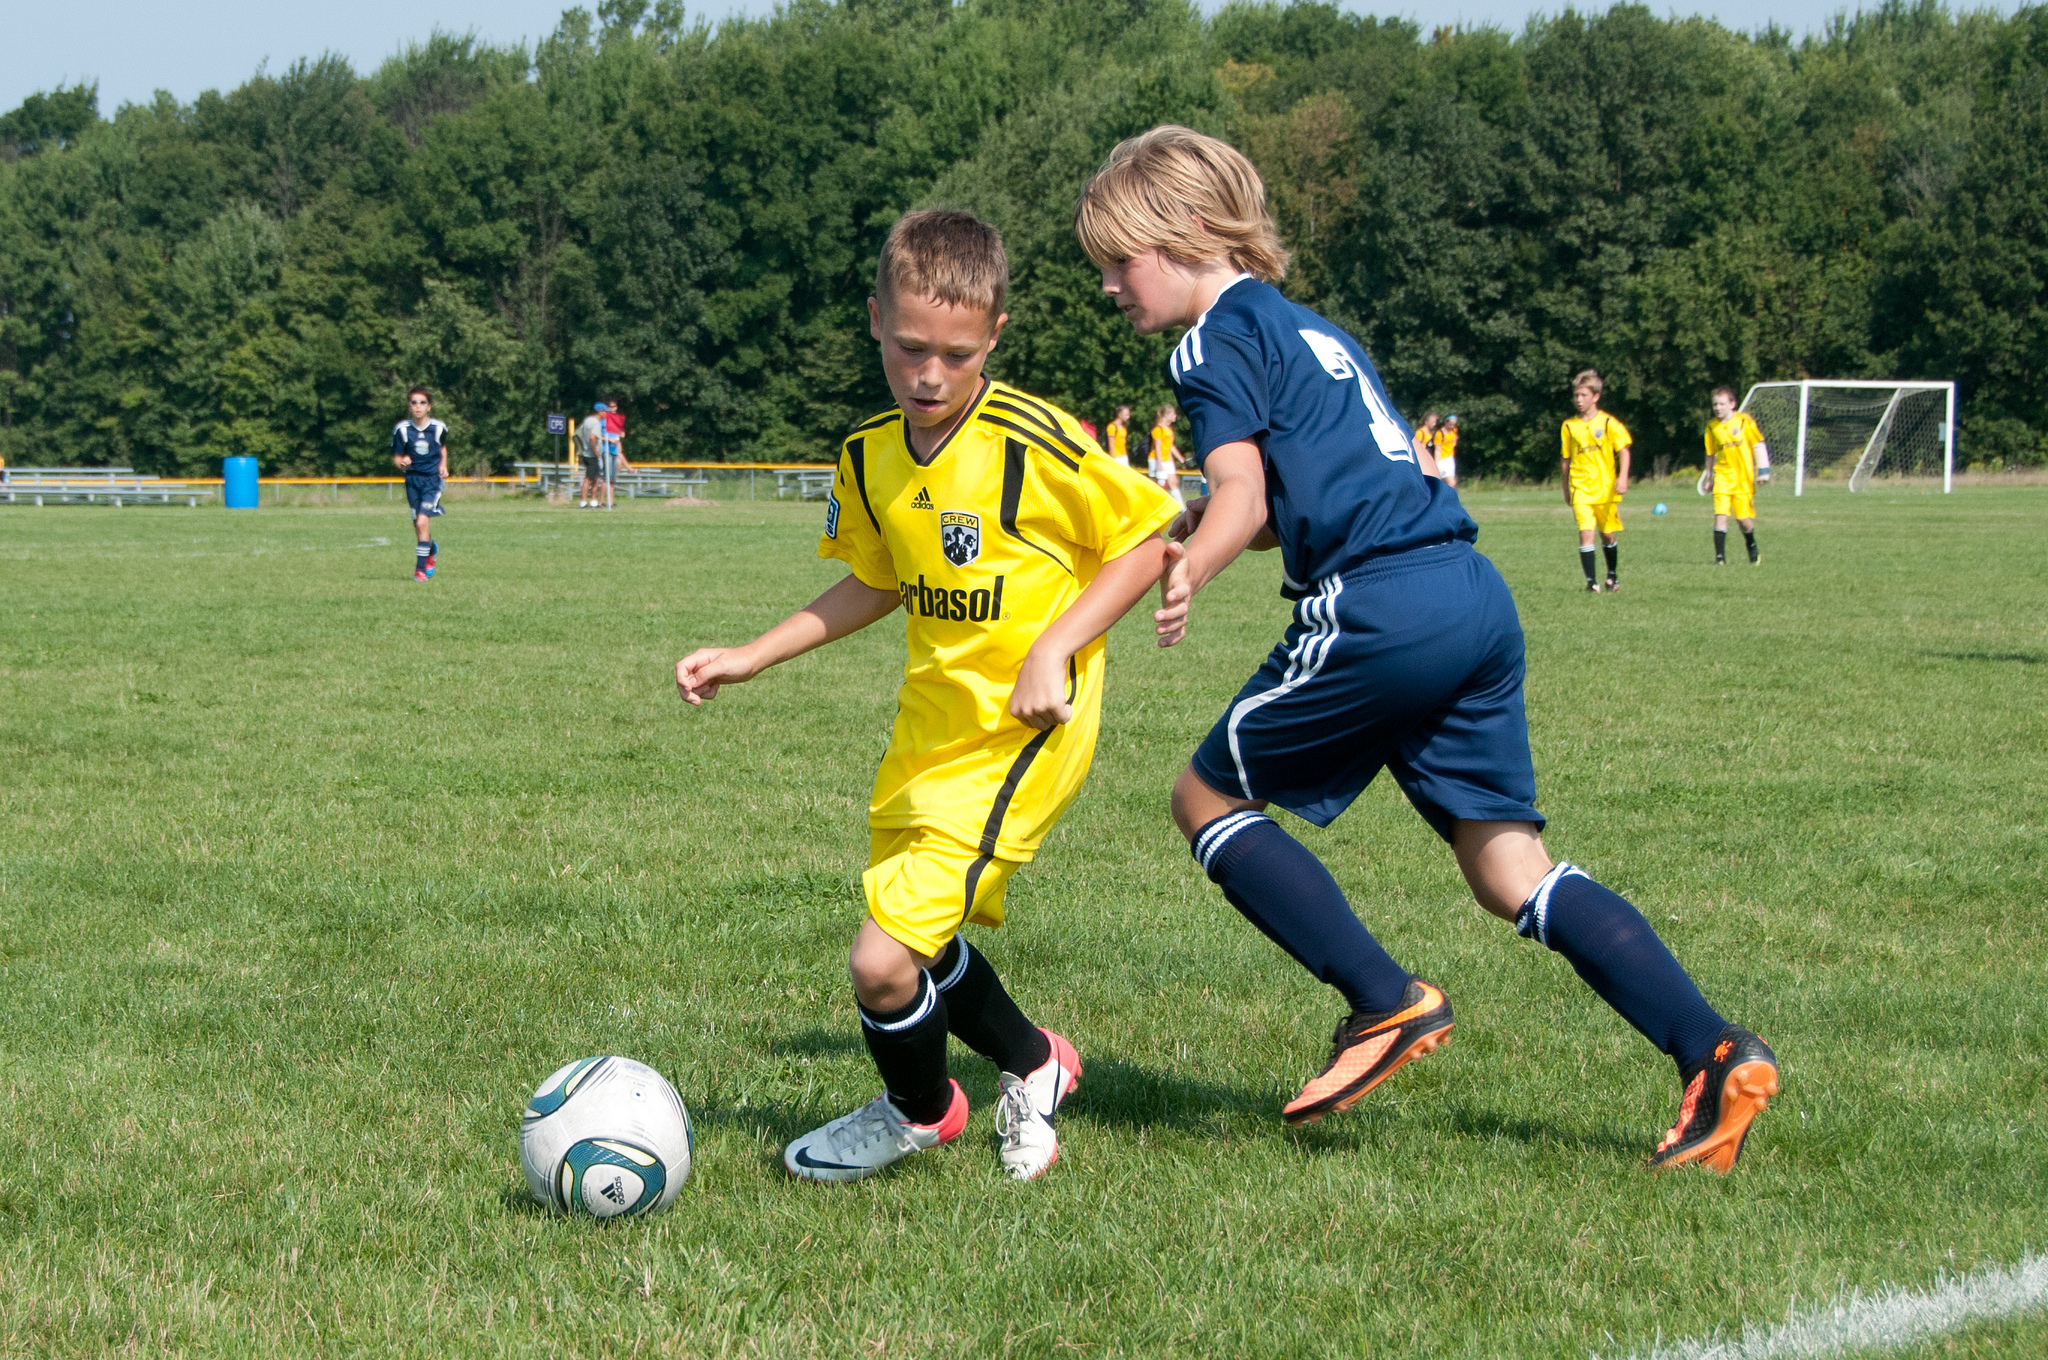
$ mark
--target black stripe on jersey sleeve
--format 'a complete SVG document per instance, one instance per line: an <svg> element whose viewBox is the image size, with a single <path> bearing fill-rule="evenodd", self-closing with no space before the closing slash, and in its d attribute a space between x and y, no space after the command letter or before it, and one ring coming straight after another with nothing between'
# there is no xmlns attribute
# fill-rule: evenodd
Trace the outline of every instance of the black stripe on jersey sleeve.
<svg viewBox="0 0 2048 1360"><path fill-rule="evenodd" d="M989 409L996 408L1000 403L990 402L980 418L983 422L1003 428L1023 437L1032 446L1054 457L1070 470L1078 471L1079 465L1078 461L1056 447L1038 430L989 413ZM1031 419L1026 413L1018 412L1020 419Z"/></svg>
<svg viewBox="0 0 2048 1360"><path fill-rule="evenodd" d="M1021 533L1016 522L1020 506L1027 462L1027 446L1022 440L1008 438L1005 442L1005 458L1000 513L1001 526L1007 534L1041 552L1073 576L1073 569L1055 554Z"/></svg>
<svg viewBox="0 0 2048 1360"><path fill-rule="evenodd" d="M1002 394L1004 401L1035 417L1035 423L1043 427L1047 433L1077 459L1085 457L1088 452L1101 452L1100 447L1077 441L1060 426L1057 416L1050 407L1023 393L1008 391Z"/></svg>
<svg viewBox="0 0 2048 1360"><path fill-rule="evenodd" d="M853 470L856 484L863 506L878 534L880 534L879 522L871 506L865 481L864 439L856 438L848 441L846 448L847 456Z"/></svg>
<svg viewBox="0 0 2048 1360"><path fill-rule="evenodd" d="M1039 732L1027 743L1012 764L996 796L977 848L978 852L965 877L965 899L962 917L963 924L971 913L979 879L996 850L1001 828L1017 789L1035 758L1052 734L1054 728Z"/></svg>
<svg viewBox="0 0 2048 1360"><path fill-rule="evenodd" d="M859 434L879 428L901 418L901 411L892 410L869 420L859 425L850 433Z"/></svg>

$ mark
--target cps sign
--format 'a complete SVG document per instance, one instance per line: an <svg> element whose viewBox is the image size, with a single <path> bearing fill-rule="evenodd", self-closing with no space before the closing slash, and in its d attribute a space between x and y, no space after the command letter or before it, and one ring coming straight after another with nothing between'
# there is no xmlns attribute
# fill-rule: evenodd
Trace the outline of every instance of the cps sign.
<svg viewBox="0 0 2048 1360"><path fill-rule="evenodd" d="M546 417L546 432L551 435L559 435L568 433L569 424L567 415L549 413Z"/></svg>

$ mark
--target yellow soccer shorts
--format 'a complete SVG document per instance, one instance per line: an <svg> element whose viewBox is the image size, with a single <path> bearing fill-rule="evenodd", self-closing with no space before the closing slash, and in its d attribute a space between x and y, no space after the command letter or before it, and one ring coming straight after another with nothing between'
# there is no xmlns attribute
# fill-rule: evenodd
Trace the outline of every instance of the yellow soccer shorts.
<svg viewBox="0 0 2048 1360"><path fill-rule="evenodd" d="M1620 499L1594 503L1573 503L1572 508L1577 527L1581 532L1597 530L1600 534L1617 534L1624 528L1620 516Z"/></svg>
<svg viewBox="0 0 2048 1360"><path fill-rule="evenodd" d="M862 877L868 911L884 932L921 956L936 956L967 922L999 928L1004 922L1003 900L1007 882L1018 862L981 855L977 848L935 828L921 827L874 829L871 833L870 865Z"/></svg>
<svg viewBox="0 0 2048 1360"><path fill-rule="evenodd" d="M1737 519L1751 519L1755 517L1754 499L1753 494L1738 491L1726 493L1715 493L1712 498L1713 502L1713 514L1717 516L1731 516Z"/></svg>

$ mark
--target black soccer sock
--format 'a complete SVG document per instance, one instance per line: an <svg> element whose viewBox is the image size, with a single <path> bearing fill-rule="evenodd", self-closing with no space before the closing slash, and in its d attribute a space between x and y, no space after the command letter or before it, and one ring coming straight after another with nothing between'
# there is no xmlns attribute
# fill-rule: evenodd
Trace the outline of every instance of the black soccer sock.
<svg viewBox="0 0 2048 1360"><path fill-rule="evenodd" d="M1697 987L1637 908L1572 865L1559 863L1543 880L1516 916L1516 931L1564 955L1582 979L1606 1002L1684 1070L1711 1048L1726 1022L1707 1002Z"/></svg>
<svg viewBox="0 0 2048 1360"><path fill-rule="evenodd" d="M924 1124L936 1123L947 1113L951 1097L946 1058L947 1032L947 1004L927 972L919 969L917 997L899 1010L878 1013L860 1004L861 1032L892 1101L909 1122Z"/></svg>
<svg viewBox="0 0 2048 1360"><path fill-rule="evenodd" d="M1757 548L1755 536L1753 530L1743 530L1742 532L1748 550L1751 555L1755 555Z"/></svg>
<svg viewBox="0 0 2048 1360"><path fill-rule="evenodd" d="M1322 862L1269 817L1246 809L1217 818L1198 830L1191 847L1196 859L1242 915L1323 982L1340 989L1354 1012L1369 1013L1397 1010L1410 975L1395 962L1367 930Z"/></svg>
<svg viewBox="0 0 2048 1360"><path fill-rule="evenodd" d="M949 1031L974 1051L994 1063L1000 1071L1023 1077L1044 1064L1051 1056L1050 1044L1043 1032L1022 1013L985 957L957 935L930 970L944 1001Z"/></svg>
<svg viewBox="0 0 2048 1360"><path fill-rule="evenodd" d="M1616 578L1618 565L1618 543L1604 545L1604 552L1608 578L1612 580Z"/></svg>
<svg viewBox="0 0 2048 1360"><path fill-rule="evenodd" d="M1596 551L1593 546L1587 545L1579 548L1580 562L1588 585L1596 583L1597 579L1597 558Z"/></svg>
<svg viewBox="0 0 2048 1360"><path fill-rule="evenodd" d="M1725 529L1718 529L1713 532L1715 555L1716 561L1725 560L1725 544L1727 533Z"/></svg>

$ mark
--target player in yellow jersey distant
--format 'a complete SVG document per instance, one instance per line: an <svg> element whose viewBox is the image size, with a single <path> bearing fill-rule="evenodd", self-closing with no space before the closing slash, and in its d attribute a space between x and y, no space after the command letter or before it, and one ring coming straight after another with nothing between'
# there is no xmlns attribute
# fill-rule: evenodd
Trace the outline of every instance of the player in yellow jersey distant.
<svg viewBox="0 0 2048 1360"><path fill-rule="evenodd" d="M1755 535L1755 494L1759 468L1768 468L1768 451L1760 429L1749 413L1736 410L1736 394L1729 386L1717 386L1711 394L1713 416L1704 431L1706 465L1701 478L1701 491L1711 491L1713 499L1715 565L1726 565L1725 544L1730 517L1735 519L1744 537L1750 564L1760 565L1760 554Z"/></svg>
<svg viewBox="0 0 2048 1360"><path fill-rule="evenodd" d="M1072 1044L1026 1019L984 956L958 934L965 924L1001 925L1006 882L1034 853L1079 789L1095 749L1105 665L1104 633L1160 579L1173 504L1159 487L1100 452L1069 414L982 374L1003 327L1009 268L998 232L967 213L928 210L901 218L885 241L868 313L897 408L862 424L845 439L828 506L819 555L845 561L851 573L798 613L743 647L696 650L676 666L680 693L694 705L777 664L904 610L908 653L892 737L876 775L869 811L871 858L863 879L867 910L849 961L864 1039L884 1081L883 1096L790 1142L783 1158L790 1173L817 1182L853 1181L960 1135L968 1120L967 1098L946 1069L948 1032L997 1065L1001 1092L995 1115L1003 1165L1020 1181L1041 1174L1058 1156L1053 1115L1081 1074Z"/></svg>
<svg viewBox="0 0 2048 1360"><path fill-rule="evenodd" d="M1440 478L1454 489L1458 483L1457 475L1456 452L1459 433L1459 417L1455 414L1449 414L1436 434L1436 457Z"/></svg>
<svg viewBox="0 0 2048 1360"><path fill-rule="evenodd" d="M1185 506L1185 501L1179 486L1179 461L1172 430L1178 419L1178 413L1172 405L1163 405L1158 410L1150 433L1151 445L1148 461L1148 474L1173 499L1177 506Z"/></svg>
<svg viewBox="0 0 2048 1360"><path fill-rule="evenodd" d="M1598 408L1604 387L1598 371L1588 369L1573 378L1573 400L1579 415L1562 423L1561 435L1564 493L1579 530L1579 556L1589 593L1602 589L1596 574L1595 533L1604 545L1607 571L1605 589L1618 592L1618 535L1623 529L1620 513L1621 502L1628 489L1632 438L1623 423Z"/></svg>
<svg viewBox="0 0 2048 1360"><path fill-rule="evenodd" d="M1129 423L1132 413L1130 406L1121 404L1107 425L1106 430L1108 452L1114 461L1128 466L1128 449Z"/></svg>

